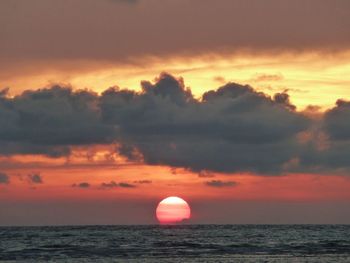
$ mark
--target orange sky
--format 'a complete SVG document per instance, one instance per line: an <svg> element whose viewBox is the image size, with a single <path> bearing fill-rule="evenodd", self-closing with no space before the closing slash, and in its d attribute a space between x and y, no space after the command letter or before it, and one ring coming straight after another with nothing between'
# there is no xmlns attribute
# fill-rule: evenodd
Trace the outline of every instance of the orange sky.
<svg viewBox="0 0 350 263"><path fill-rule="evenodd" d="M218 199L248 200L293 201L309 201L350 200L350 194L348 190L350 186L350 180L347 176L331 175L299 174L290 174L279 176L265 176L250 174L223 174L211 172L194 173L185 169L162 166L153 166L129 162L122 158L116 161L99 160L95 157L91 158L71 158L68 163L66 159L55 160L44 158L15 156L11 157L12 167L2 170L11 176L11 184L0 186L2 190L0 194L1 198L16 200L69 200L73 199L96 200L113 200L121 198L136 199L144 198L157 200L165 196L178 195L185 197L189 200L197 200L209 198ZM28 179L28 175L36 173L41 174L43 184L35 184ZM109 183L113 181L119 183L127 183L135 187L103 187L102 183ZM235 182L231 184L219 186L207 184L213 181L220 181L225 183ZM76 184L89 182L89 187L72 187Z"/></svg>

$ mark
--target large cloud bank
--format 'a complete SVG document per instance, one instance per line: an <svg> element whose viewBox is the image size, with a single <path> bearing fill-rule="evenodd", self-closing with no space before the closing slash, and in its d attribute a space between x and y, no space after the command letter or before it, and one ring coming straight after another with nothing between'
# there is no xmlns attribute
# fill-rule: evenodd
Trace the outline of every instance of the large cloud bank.
<svg viewBox="0 0 350 263"><path fill-rule="evenodd" d="M119 153L135 161L140 153L143 161L148 164L187 168L194 171L239 172L248 172L273 175L289 172L319 172L326 171L335 172L349 170L350 164L347 159L350 152L350 103L339 99L336 106L325 113L321 119L314 119L296 111L287 94L277 94L271 97L256 91L252 87L231 83L205 93L201 99L194 98L189 89L185 88L183 80L164 73L154 83L143 81L141 92L111 88L99 95L89 91L77 91L59 86L33 91L27 91L13 98L7 96L5 91L0 94L0 155L27 154L43 154L51 157L68 156L72 146L117 143Z"/></svg>

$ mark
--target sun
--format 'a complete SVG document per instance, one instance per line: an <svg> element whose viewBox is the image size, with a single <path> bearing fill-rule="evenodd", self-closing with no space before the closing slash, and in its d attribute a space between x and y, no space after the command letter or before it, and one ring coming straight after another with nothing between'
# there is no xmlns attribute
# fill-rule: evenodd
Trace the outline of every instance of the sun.
<svg viewBox="0 0 350 263"><path fill-rule="evenodd" d="M156 211L156 216L158 220L161 224L173 224L180 223L191 218L191 211L190 207L186 201L181 198L175 196L171 196L164 199L158 204Z"/></svg>

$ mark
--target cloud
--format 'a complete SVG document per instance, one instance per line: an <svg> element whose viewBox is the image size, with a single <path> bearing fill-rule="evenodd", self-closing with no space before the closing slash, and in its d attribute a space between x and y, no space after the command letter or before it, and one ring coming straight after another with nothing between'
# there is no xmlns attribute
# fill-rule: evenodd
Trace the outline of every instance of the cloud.
<svg viewBox="0 0 350 263"><path fill-rule="evenodd" d="M10 88L3 88L5 89L1 89L0 92L0 99L2 97L6 97L8 95L9 89Z"/></svg>
<svg viewBox="0 0 350 263"><path fill-rule="evenodd" d="M279 81L284 79L283 75L281 74L256 74L251 80L255 82L259 82L272 81Z"/></svg>
<svg viewBox="0 0 350 263"><path fill-rule="evenodd" d="M79 183L75 183L71 186L73 187L82 188L89 188L91 185L87 182L83 182Z"/></svg>
<svg viewBox="0 0 350 263"><path fill-rule="evenodd" d="M216 180L213 180L205 182L205 185L212 187L222 188L223 187L233 187L237 185L237 183L233 181L226 181Z"/></svg>
<svg viewBox="0 0 350 263"><path fill-rule="evenodd" d="M216 76L212 79L215 81L221 84L224 84L228 82L224 77L220 76Z"/></svg>
<svg viewBox="0 0 350 263"><path fill-rule="evenodd" d="M43 180L40 174L36 173L32 174L30 174L29 173L28 178L30 182L30 183L37 184L42 184L43 182Z"/></svg>
<svg viewBox="0 0 350 263"><path fill-rule="evenodd" d="M153 182L150 180L136 180L138 181L134 181L134 183L139 184L150 184Z"/></svg>
<svg viewBox="0 0 350 263"><path fill-rule="evenodd" d="M113 188L118 187L118 184L116 182L112 181L108 183L102 183L101 186L103 188Z"/></svg>
<svg viewBox="0 0 350 263"><path fill-rule="evenodd" d="M350 165L347 157L350 155L350 127L349 123L350 117L350 102L343 99L339 99L334 107L328 110L320 117L321 113L318 113L317 118L319 121L314 122L314 128L308 132L306 132L306 137L301 139L306 139L305 145L307 146L299 157L300 166L298 171L308 171L320 173L335 174L337 173L347 175L350 169Z"/></svg>
<svg viewBox="0 0 350 263"><path fill-rule="evenodd" d="M289 97L289 95L285 92L281 92L283 93L276 93L274 96L274 101L277 103L285 104L284 105L292 110L295 110L296 108L295 106L291 104Z"/></svg>
<svg viewBox="0 0 350 263"><path fill-rule="evenodd" d="M83 145L97 143L106 143L111 142L115 137L114 127L101 122L100 113L98 106L98 96L92 92L84 91L73 92L70 88L54 86L48 89L42 89L35 91L26 91L20 95L13 98L0 97L0 153L5 155L18 154L43 154L52 157L68 156L70 152L69 146L74 145Z"/></svg>
<svg viewBox="0 0 350 263"><path fill-rule="evenodd" d="M141 92L116 88L111 88L99 94L85 90L73 90L67 87L55 86L34 91L27 91L12 98L5 94L0 96L0 155L29 154L42 154L53 158L70 155L72 146L89 146L99 144L117 144L116 152L134 162L142 162L152 165L162 165L194 171L205 177L215 172L228 173L245 172L266 175L276 175L293 172L345 172L350 169L350 165L345 157L350 155L350 103L345 100L338 100L336 106L315 118L304 112L298 112L290 100L287 92L278 93L271 97L255 90L251 86L234 83L228 83L216 89L205 92L201 98L195 98L182 79L163 72L154 82L143 81ZM136 187L127 183L116 183L112 181L103 187Z"/></svg>
<svg viewBox="0 0 350 263"><path fill-rule="evenodd" d="M324 127L325 129L332 139L337 140L350 140L350 101L344 100L345 99L340 99L336 101L336 106L325 113L324 120Z"/></svg>
<svg viewBox="0 0 350 263"><path fill-rule="evenodd" d="M10 180L9 181L9 176L7 174L0 172L0 184L9 184Z"/></svg>
<svg viewBox="0 0 350 263"><path fill-rule="evenodd" d="M297 154L296 135L308 127L309 120L295 111L289 101L288 95L276 95L274 99L253 90L250 86L233 83L229 83L217 89L205 93L200 101L195 99L189 89L185 88L183 80L164 73L160 75L154 84L147 81L142 82L142 92L114 89L107 90L100 95L86 91L73 91L68 88L57 86L51 88L25 92L13 98L2 98L0 102L0 133L0 152L7 155L18 153L44 154L52 157L69 156L71 145L83 145L119 143L119 153L134 161L142 159L149 164L160 164L200 171L205 170L209 171L228 172L247 171L261 173L279 173L286 162ZM270 153L269 157L265 156L266 151Z"/></svg>
<svg viewBox="0 0 350 263"><path fill-rule="evenodd" d="M263 1L255 0L228 0L214 1L210 0L192 1L146 1L141 10L136 11L132 8L111 8L110 3L136 4L136 0L111 0L107 1L85 0L77 0L67 8L64 2L57 0L36 0L37 5L33 5L30 1L18 1L15 5L10 1L0 1L0 16L3 27L0 45L0 56L6 63L11 62L20 66L23 62L64 60L103 61L125 61L131 58L138 58L150 55L161 57L168 55L193 54L213 52L222 53L230 53L241 50L251 50L252 53L278 50L299 52L305 50L349 50L350 37L346 30L349 26L349 18L350 2L345 0L311 0L306 2L294 1L267 0ZM24 10L32 15L30 24L23 14ZM61 16L51 16L58 10L64 10ZM41 26L46 23L50 23L50 29L46 29ZM196 22L189 22L195 14ZM264 17L268 17L263 24L260 20ZM46 39L50 39L50 45L47 45ZM25 48L19 43L26 43ZM104 41L96 41L97 38Z"/></svg>
<svg viewBox="0 0 350 263"><path fill-rule="evenodd" d="M101 186L103 188L115 188L119 187L124 188L135 188L136 186L136 185L124 182L117 183L114 181L112 181L108 183L102 183Z"/></svg>
<svg viewBox="0 0 350 263"><path fill-rule="evenodd" d="M157 165L161 164L190 169L194 171L206 170L210 171L227 172L249 171L260 173L277 173L281 171L282 165L295 155L298 150L296 135L307 128L310 120L292 109L288 100L276 101L264 94L255 91L249 86L245 86L234 83L229 83L217 89L205 93L201 100L196 100L185 86L182 79L177 80L172 75L162 74L154 84L147 82L142 82L143 92L139 93L114 90L109 90L102 94L101 103L102 114L106 122L113 123L119 127L121 143L125 142L129 148L137 149L142 155L146 163ZM270 152L268 157L265 152Z"/></svg>
<svg viewBox="0 0 350 263"><path fill-rule="evenodd" d="M136 186L136 185L124 182L120 182L122 183L119 183L119 187L126 188L135 188Z"/></svg>
<svg viewBox="0 0 350 263"><path fill-rule="evenodd" d="M248 154L253 144L262 152L271 147L285 147L285 140L293 141L291 137L307 127L307 119L293 111L287 95L281 99L272 99L261 93L255 92L251 87L230 83L216 90L206 92L201 100L195 99L189 89L185 88L184 81L167 74L161 74L154 84L147 81L142 82L142 93L126 90L110 89L103 92L101 96L89 91L73 91L69 88L57 86L50 88L26 92L13 98L2 97L0 103L0 152L5 155L18 154L44 154L51 157L69 156L72 145L85 145L119 143L119 153L134 161L143 159L150 164L163 164L195 170L233 171L248 170L263 172L275 171L279 168L267 162L257 162L247 156L241 156L242 161L232 162L231 157L237 151ZM279 164L288 160L291 156L279 153L276 157L280 159ZM223 158L216 151L226 152L227 156ZM207 162L202 162L202 157L208 158ZM270 161L275 162L272 157Z"/></svg>

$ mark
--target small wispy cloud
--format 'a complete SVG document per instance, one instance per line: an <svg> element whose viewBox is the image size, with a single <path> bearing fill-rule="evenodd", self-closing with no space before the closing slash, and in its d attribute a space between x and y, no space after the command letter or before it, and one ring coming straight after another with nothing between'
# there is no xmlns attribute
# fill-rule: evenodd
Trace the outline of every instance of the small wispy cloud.
<svg viewBox="0 0 350 263"><path fill-rule="evenodd" d="M101 186L103 188L108 189L120 187L123 188L135 188L136 186L136 185L124 182L117 183L114 181L112 181L108 183L102 183Z"/></svg>
<svg viewBox="0 0 350 263"><path fill-rule="evenodd" d="M231 181L212 180L210 181L205 182L206 185L211 187L215 187L219 188L224 187L232 187L237 186L237 182Z"/></svg>
<svg viewBox="0 0 350 263"><path fill-rule="evenodd" d="M87 182L82 182L80 183L76 183L72 185L72 187L83 188L89 188L90 186L91 185Z"/></svg>
<svg viewBox="0 0 350 263"><path fill-rule="evenodd" d="M113 188L118 187L118 184L114 181L112 181L108 183L102 183L101 186L103 188Z"/></svg>
<svg viewBox="0 0 350 263"><path fill-rule="evenodd" d="M266 74L262 73L264 74L256 74L251 80L251 81L256 82L274 81L280 81L284 79L284 77L283 75L279 73L273 74Z"/></svg>
<svg viewBox="0 0 350 263"><path fill-rule="evenodd" d="M150 180L137 180L135 181L134 182L134 183L139 184L150 184L153 182Z"/></svg>
<svg viewBox="0 0 350 263"><path fill-rule="evenodd" d="M120 184L119 182L119 187L126 188L135 188L136 186L136 185L128 183L122 182Z"/></svg>
<svg viewBox="0 0 350 263"><path fill-rule="evenodd" d="M36 173L32 174L29 174L28 177L30 183L35 184L42 184L43 182L43 180L40 174Z"/></svg>

